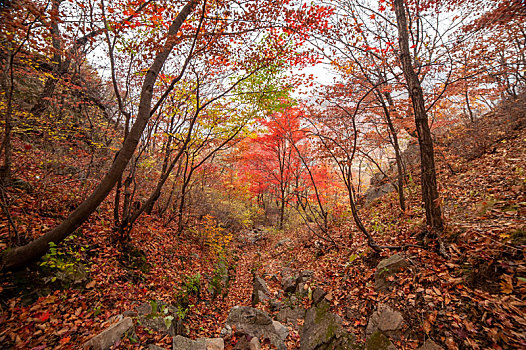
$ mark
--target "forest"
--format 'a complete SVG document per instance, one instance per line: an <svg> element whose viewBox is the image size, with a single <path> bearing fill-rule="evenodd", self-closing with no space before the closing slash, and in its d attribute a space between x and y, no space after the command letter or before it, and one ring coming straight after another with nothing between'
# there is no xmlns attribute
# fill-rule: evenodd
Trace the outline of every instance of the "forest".
<svg viewBox="0 0 526 350"><path fill-rule="evenodd" d="M0 12L0 349L299 350L392 349L526 349L526 3L518 0L2 0Z"/></svg>

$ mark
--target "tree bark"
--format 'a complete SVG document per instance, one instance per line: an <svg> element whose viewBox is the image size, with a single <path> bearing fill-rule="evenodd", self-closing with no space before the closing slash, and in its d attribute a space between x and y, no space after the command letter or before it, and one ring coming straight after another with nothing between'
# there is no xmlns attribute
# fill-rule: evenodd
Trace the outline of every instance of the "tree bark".
<svg viewBox="0 0 526 350"><path fill-rule="evenodd" d="M407 82L409 95L412 101L419 144L420 148L421 166L421 177L422 197L424 204L426 215L426 224L433 230L443 231L443 222L437 186L433 144L426 111L422 88L418 77L413 67L409 47L408 30L405 9L403 0L394 0L394 7L397 20L397 24L399 37L400 55L403 72Z"/></svg>
<svg viewBox="0 0 526 350"><path fill-rule="evenodd" d="M385 102L380 91L379 92L377 88L377 96L383 108L385 117L391 137L391 142L395 152L395 157L397 169L397 184L396 186L399 197L399 202L402 213L406 211L405 197L403 189L403 184L405 175L403 171L402 157L400 147L399 145L397 132L392 121L391 117L390 106L392 109L393 101L388 91L384 94L387 100L388 106Z"/></svg>
<svg viewBox="0 0 526 350"><path fill-rule="evenodd" d="M12 270L23 267L38 259L47 252L50 242L59 243L81 226L107 196L121 175L135 151L150 116L154 85L160 71L166 61L174 46L177 33L182 25L197 3L197 0L190 0L185 5L170 26L166 41L145 76L142 87L137 118L108 172L90 196L84 201L60 224L40 237L26 245L9 251L3 256L0 266L0 270Z"/></svg>

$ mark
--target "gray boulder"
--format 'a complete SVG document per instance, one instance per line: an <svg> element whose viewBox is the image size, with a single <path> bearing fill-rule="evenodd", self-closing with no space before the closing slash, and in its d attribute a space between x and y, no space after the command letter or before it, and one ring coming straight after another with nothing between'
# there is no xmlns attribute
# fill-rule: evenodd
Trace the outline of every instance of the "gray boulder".
<svg viewBox="0 0 526 350"><path fill-rule="evenodd" d="M312 300L314 304L316 304L320 303L324 299L327 294L322 288L318 287L316 287L313 292L312 295Z"/></svg>
<svg viewBox="0 0 526 350"><path fill-rule="evenodd" d="M379 331L376 331L368 337L366 342L365 349L368 350L396 350L396 348L389 339L386 335Z"/></svg>
<svg viewBox="0 0 526 350"><path fill-rule="evenodd" d="M394 191L395 191L395 187L390 183L386 183L377 187L369 187L366 192L365 195L365 201L366 205L383 196Z"/></svg>
<svg viewBox="0 0 526 350"><path fill-rule="evenodd" d="M176 350L224 350L224 340L221 338L201 338L194 340L178 335L173 338L173 349Z"/></svg>
<svg viewBox="0 0 526 350"><path fill-rule="evenodd" d="M222 332L222 336L229 337L231 334L233 328L239 333L259 338L268 339L270 343L280 350L286 350L285 342L281 339L283 334L279 334L276 330L276 327L269 315L265 312L251 307L243 306L235 306L230 312L226 322L225 327Z"/></svg>
<svg viewBox="0 0 526 350"><path fill-rule="evenodd" d="M405 322L401 313L393 309L387 304L379 304L376 311L372 314L369 320L366 330L366 334L369 339L374 333L379 332L390 338L395 339L400 339L403 329L405 325Z"/></svg>
<svg viewBox="0 0 526 350"><path fill-rule="evenodd" d="M101 350L109 349L109 348L126 335L130 335L134 336L134 327L132 319L130 317L126 317L121 320L103 331L83 344L83 347L88 349Z"/></svg>
<svg viewBox="0 0 526 350"><path fill-rule="evenodd" d="M425 343L416 350L443 350L443 348L437 344L432 340L428 339L430 340L425 341Z"/></svg>
<svg viewBox="0 0 526 350"><path fill-rule="evenodd" d="M234 350L259 350L261 349L261 345L259 339L256 337L248 336L244 336L239 339L234 347Z"/></svg>
<svg viewBox="0 0 526 350"><path fill-rule="evenodd" d="M252 301L252 305L254 306L258 304L259 303L266 301L270 299L269 296L270 293L267 286L265 281L260 277L258 276L254 276L253 286Z"/></svg>
<svg viewBox="0 0 526 350"><path fill-rule="evenodd" d="M273 323L274 329L276 333L284 343L289 334L289 332L288 328L279 322L277 321L275 321L271 322Z"/></svg>
<svg viewBox="0 0 526 350"><path fill-rule="evenodd" d="M375 274L375 287L377 291L385 292L392 286L392 282L388 281L388 277L392 276L406 268L410 265L408 261L403 257L399 254L395 254L388 258L381 261L378 265Z"/></svg>
<svg viewBox="0 0 526 350"><path fill-rule="evenodd" d="M297 277L294 276L290 276L285 278L282 280L282 287L285 293L290 294L295 292L296 291L297 283L296 284Z"/></svg>
<svg viewBox="0 0 526 350"><path fill-rule="evenodd" d="M292 324L296 326L298 324L298 320L300 319L304 319L305 317L306 311L303 307L299 306L294 306L296 307L287 307L280 310L276 316L276 318L279 322Z"/></svg>
<svg viewBox="0 0 526 350"><path fill-rule="evenodd" d="M329 305L325 300L307 311L304 324L300 334L300 350L338 350L357 349L358 347L353 336L342 328L342 319L337 315L329 312Z"/></svg>

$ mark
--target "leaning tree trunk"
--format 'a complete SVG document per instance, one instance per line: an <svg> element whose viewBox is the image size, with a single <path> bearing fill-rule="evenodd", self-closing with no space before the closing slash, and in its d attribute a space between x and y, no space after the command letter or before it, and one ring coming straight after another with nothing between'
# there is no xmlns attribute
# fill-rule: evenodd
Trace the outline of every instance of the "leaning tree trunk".
<svg viewBox="0 0 526 350"><path fill-rule="evenodd" d="M197 3L197 0L190 0L182 9L170 26L165 44L155 58L144 79L142 87L139 108L136 120L132 127L110 169L90 196L85 200L58 226L26 245L6 252L2 258L0 270L11 270L23 267L38 259L47 252L50 242L59 243L67 237L83 224L110 192L126 167L134 152L150 117L151 104L155 82L160 71L175 45L176 36L181 26Z"/></svg>
<svg viewBox="0 0 526 350"><path fill-rule="evenodd" d="M394 0L394 8L396 14L399 38L400 54L400 58L404 75L408 85L408 92L412 102L415 117L415 121L420 149L421 167L421 178L422 196L424 203L426 214L426 224L433 230L443 231L443 222L439 200L437 185L434 157L433 143L429 126L427 112L425 106L423 95L423 91L418 77L413 67L409 47L408 31L404 4L403 0Z"/></svg>

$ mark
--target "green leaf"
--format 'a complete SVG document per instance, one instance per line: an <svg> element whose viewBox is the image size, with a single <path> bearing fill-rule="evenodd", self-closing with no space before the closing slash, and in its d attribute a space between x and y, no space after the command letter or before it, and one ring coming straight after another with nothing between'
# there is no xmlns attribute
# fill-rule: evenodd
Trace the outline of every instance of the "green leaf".
<svg viewBox="0 0 526 350"><path fill-rule="evenodd" d="M174 318L174 317L170 315L171 316L168 316L164 317L164 321L166 328L170 328L172 324L172 322Z"/></svg>

